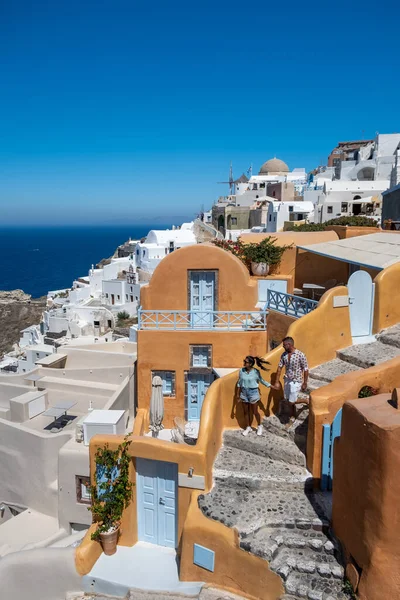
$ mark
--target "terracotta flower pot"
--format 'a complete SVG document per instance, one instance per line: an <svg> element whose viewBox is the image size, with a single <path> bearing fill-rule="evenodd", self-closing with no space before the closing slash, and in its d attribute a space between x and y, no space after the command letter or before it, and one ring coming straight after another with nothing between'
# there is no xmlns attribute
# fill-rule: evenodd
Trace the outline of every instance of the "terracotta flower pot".
<svg viewBox="0 0 400 600"><path fill-rule="evenodd" d="M251 268L253 275L261 276L265 276L268 275L269 271L269 264L262 262L264 263L251 262Z"/></svg>
<svg viewBox="0 0 400 600"><path fill-rule="evenodd" d="M112 555L116 553L118 539L120 531L120 527L118 525L114 530L110 532L100 533L100 539L104 554L108 555Z"/></svg>

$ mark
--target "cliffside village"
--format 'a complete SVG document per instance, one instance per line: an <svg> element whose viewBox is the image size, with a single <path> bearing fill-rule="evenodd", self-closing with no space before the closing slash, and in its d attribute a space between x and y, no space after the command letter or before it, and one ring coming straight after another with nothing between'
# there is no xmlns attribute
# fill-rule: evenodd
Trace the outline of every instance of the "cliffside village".
<svg viewBox="0 0 400 600"><path fill-rule="evenodd" d="M400 599L400 519L397 508L400 371L400 134L378 134L375 139L341 142L330 153L326 164L308 173L271 157L254 176L251 168L237 179L229 171L229 192L191 222L165 230L151 230L144 240L129 240L117 248L114 256L91 268L68 288L49 291L41 322L23 329L19 342L0 361L0 599L60 600L90 598L151 598L167 592L170 598L243 598L267 600ZM293 411L287 385L291 358L304 354ZM115 535L113 550L98 541L108 502L122 512L103 533ZM254 366L260 357L258 375L262 385L253 402L242 381ZM256 260L256 250L273 246L277 260ZM112 491L121 484L123 501L120 506Z"/></svg>

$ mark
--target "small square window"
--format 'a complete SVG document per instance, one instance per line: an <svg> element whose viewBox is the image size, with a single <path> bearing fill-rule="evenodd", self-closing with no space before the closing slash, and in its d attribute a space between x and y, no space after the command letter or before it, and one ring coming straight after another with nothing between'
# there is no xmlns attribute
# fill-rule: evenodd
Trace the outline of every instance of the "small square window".
<svg viewBox="0 0 400 600"><path fill-rule="evenodd" d="M209 368L212 366L212 345L190 345L190 367Z"/></svg>
<svg viewBox="0 0 400 600"><path fill-rule="evenodd" d="M75 476L76 484L76 499L77 503L82 504L91 504L90 485L90 478L86 476Z"/></svg>
<svg viewBox="0 0 400 600"><path fill-rule="evenodd" d="M237 225L237 219L236 217L232 217L231 220L231 224L233 225Z"/></svg>
<svg viewBox="0 0 400 600"><path fill-rule="evenodd" d="M161 377L163 385L163 396L175 396L175 371L152 371L151 377L157 376Z"/></svg>
<svg viewBox="0 0 400 600"><path fill-rule="evenodd" d="M294 208L293 206L289 206L289 212L293 212Z"/></svg>
<svg viewBox="0 0 400 600"><path fill-rule="evenodd" d="M333 208L332 206L328 206L327 208L327 212L328 214L332 214L333 212Z"/></svg>

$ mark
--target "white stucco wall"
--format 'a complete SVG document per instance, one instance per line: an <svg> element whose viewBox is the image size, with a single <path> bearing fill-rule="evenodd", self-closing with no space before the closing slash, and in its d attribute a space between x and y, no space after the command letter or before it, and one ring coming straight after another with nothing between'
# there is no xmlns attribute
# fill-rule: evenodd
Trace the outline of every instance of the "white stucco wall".
<svg viewBox="0 0 400 600"><path fill-rule="evenodd" d="M75 548L44 548L9 554L0 560L1 600L65 600L67 591L79 590L81 586L80 579L75 567Z"/></svg>
<svg viewBox="0 0 400 600"><path fill-rule="evenodd" d="M58 467L58 450L72 437L70 432L51 434L33 431L21 425L0 419L0 478L3 501L28 506L45 514L56 517L58 513L57 487Z"/></svg>

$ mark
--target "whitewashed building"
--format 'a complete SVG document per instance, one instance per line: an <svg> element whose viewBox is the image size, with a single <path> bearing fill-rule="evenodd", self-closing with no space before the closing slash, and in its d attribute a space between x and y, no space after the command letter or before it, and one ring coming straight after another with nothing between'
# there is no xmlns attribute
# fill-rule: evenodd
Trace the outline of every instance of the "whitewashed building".
<svg viewBox="0 0 400 600"><path fill-rule="evenodd" d="M193 231L193 223L185 223L179 228L174 228L170 230L151 230L143 243L139 242L136 247L136 263L139 270L152 274L163 258L173 251L186 246L196 244L196 238Z"/></svg>

